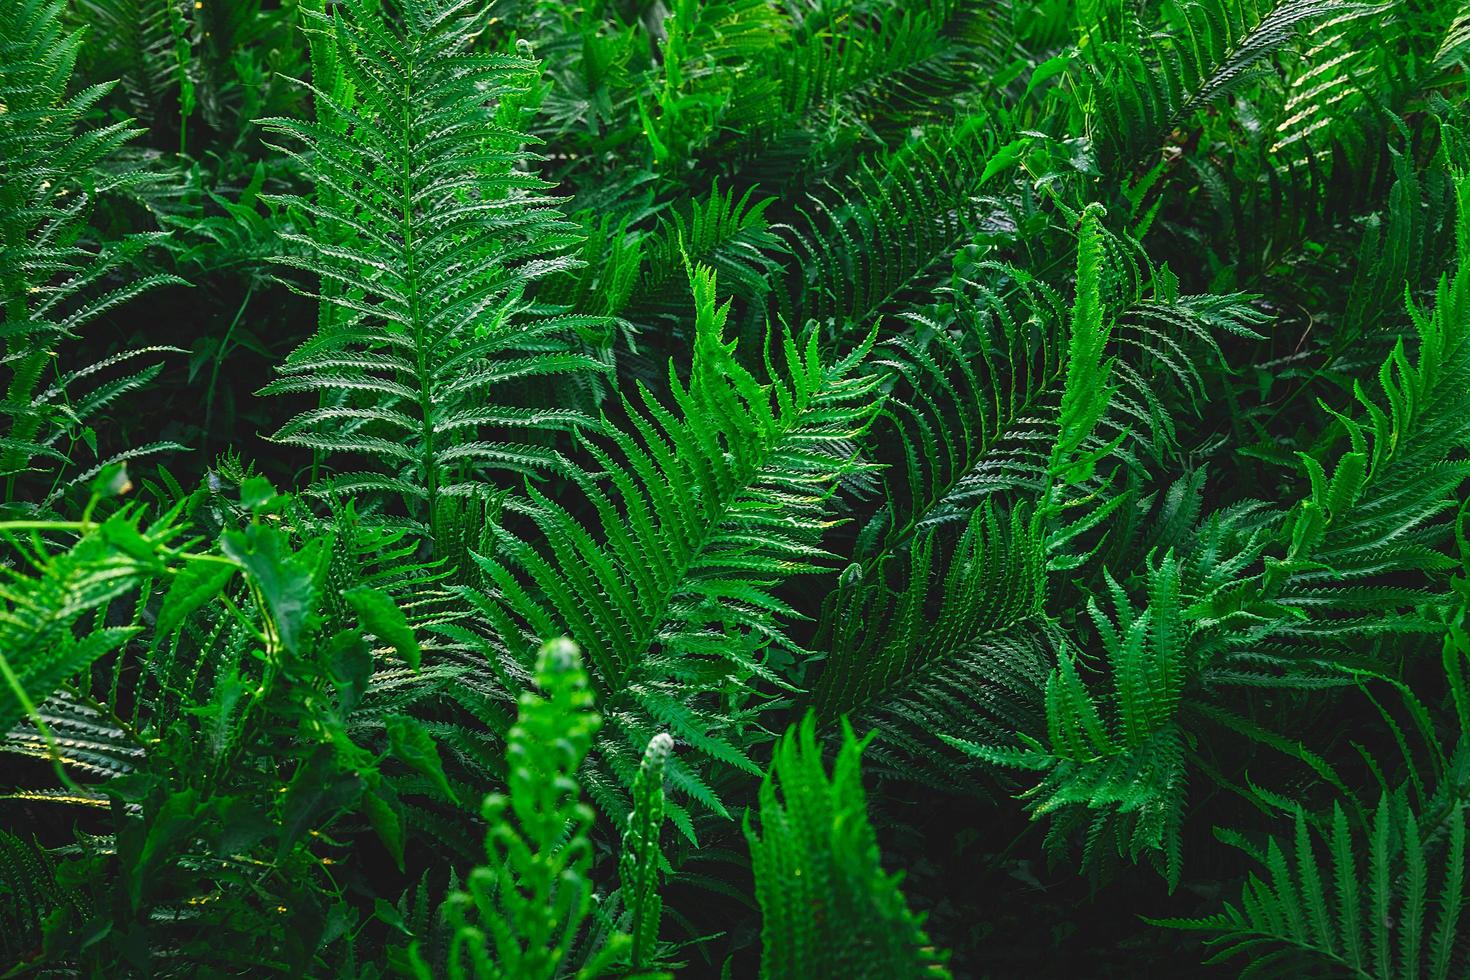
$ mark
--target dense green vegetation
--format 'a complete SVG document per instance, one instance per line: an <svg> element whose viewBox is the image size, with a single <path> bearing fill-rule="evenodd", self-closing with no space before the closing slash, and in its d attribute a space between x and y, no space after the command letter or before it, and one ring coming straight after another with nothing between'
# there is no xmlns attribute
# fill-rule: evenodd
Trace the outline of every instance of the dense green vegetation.
<svg viewBox="0 0 1470 980"><path fill-rule="evenodd" d="M1465 878L1470 790L1470 243L1470 5L1446 0L5 0L0 9L0 760L0 976L829 977L1109 976L1470 977Z"/></svg>

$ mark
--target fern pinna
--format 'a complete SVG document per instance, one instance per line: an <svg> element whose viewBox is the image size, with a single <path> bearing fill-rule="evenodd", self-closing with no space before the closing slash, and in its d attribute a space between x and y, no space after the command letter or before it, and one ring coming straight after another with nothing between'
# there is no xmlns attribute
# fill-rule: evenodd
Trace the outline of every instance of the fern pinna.
<svg viewBox="0 0 1470 980"><path fill-rule="evenodd" d="M1470 16L1461 0L583 0L13 0L0 15L0 755L0 975L537 977L1464 976L1465 800L1470 797L1470 395Z"/></svg>

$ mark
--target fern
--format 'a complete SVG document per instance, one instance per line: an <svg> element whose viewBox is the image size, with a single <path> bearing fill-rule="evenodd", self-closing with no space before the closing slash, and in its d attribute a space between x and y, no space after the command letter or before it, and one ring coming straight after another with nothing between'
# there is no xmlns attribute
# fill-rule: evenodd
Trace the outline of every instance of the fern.
<svg viewBox="0 0 1470 980"><path fill-rule="evenodd" d="M0 668L6 683L0 698L0 731L9 731L23 716L30 715L61 684L138 633L137 626L109 626L97 613L165 571L167 558L181 531L166 519L146 529L140 526L140 515L121 512L100 524L55 522L11 522L0 525L0 536L28 571L5 568L5 583L0 586L0 637ZM79 535L73 546L56 551L40 537L40 531Z"/></svg>
<svg viewBox="0 0 1470 980"><path fill-rule="evenodd" d="M1157 920L1157 924L1207 933L1214 963L1249 955L1245 974L1254 977L1350 976L1368 978L1428 977L1439 980L1458 975L1466 968L1458 926L1464 901L1466 811L1463 802L1453 808L1442 828L1426 827L1401 798L1384 795L1372 815L1361 815L1368 832L1358 835L1340 804L1333 807L1330 830L1315 834L1300 806L1294 814L1294 834L1271 838L1257 855L1264 870L1261 876L1251 875L1238 906L1229 902L1221 912L1207 918Z"/></svg>
<svg viewBox="0 0 1470 980"><path fill-rule="evenodd" d="M1258 77L1264 60L1305 33L1323 29L1347 15L1367 16L1375 10L1371 5L1319 0L1294 0L1268 5L1220 0L1186 0L1163 7L1164 32L1149 36L1148 29L1125 4L1105 4L1106 19L1082 25L1090 42L1080 67L1093 94L1096 116L1094 127L1105 167L1129 166L1144 154L1159 149L1162 137L1201 110Z"/></svg>
<svg viewBox="0 0 1470 980"><path fill-rule="evenodd" d="M117 79L118 87L131 115L149 124L161 115L167 100L179 83L178 62L170 22L183 16L181 5L176 3L146 3L141 0L86 0L80 6L86 22L98 30L97 43L89 45L85 53L90 73L99 77Z"/></svg>
<svg viewBox="0 0 1470 980"><path fill-rule="evenodd" d="M5 433L0 442L0 475L6 478L6 506L13 511L28 495L33 503L52 504L61 490L94 477L103 464L63 482L60 476L93 416L114 401L148 384L161 370L155 364L88 390L89 376L159 350L141 350L100 360L80 369L56 370L53 359L58 348L98 318L152 288L180 281L166 274L133 272L141 255L159 238L144 232L96 242L88 241L87 217L97 197L148 180L148 173L136 170L110 174L105 165L138 131L125 121L90 127L83 119L112 86L96 85L68 93L81 43L81 33L67 31L61 20L63 0L24 0L9 13L0 29L0 85L6 110L0 117L0 166L8 175L0 194L0 303L4 303ZM164 442L131 447L122 458L135 458L178 445ZM38 469L43 479L33 487L20 478Z"/></svg>
<svg viewBox="0 0 1470 980"><path fill-rule="evenodd" d="M876 737L867 753L893 771L947 783L956 783L953 758L945 758L933 741L933 732L965 733L968 738L992 740L1040 730L1040 716L1036 708L1049 666L1049 631L1043 613L1045 588L1043 548L1029 519L1018 512L1005 519L988 506L977 507L943 567L944 551L935 532L924 533L912 545L896 589L870 584L856 565L847 572L850 581L831 598L818 648L829 651L811 698L819 720L829 725L844 713L874 727Z"/></svg>
<svg viewBox="0 0 1470 980"><path fill-rule="evenodd" d="M876 838L869 822L859 767L864 744L845 726L842 745L829 775L816 739L814 717L810 715L781 738L771 767L761 785L758 818L748 813L745 824L763 919L760 977L948 977L944 954L934 949L922 929L922 918L911 911L899 887L899 876L883 872Z"/></svg>
<svg viewBox="0 0 1470 980"><path fill-rule="evenodd" d="M831 323L839 331L861 324L922 283L962 245L976 223L977 195L988 174L985 166L995 134L978 115L874 163L866 163L831 202L821 198L792 233L792 250L798 260L799 275L777 307L788 322L801 323L811 319Z"/></svg>
<svg viewBox="0 0 1470 980"><path fill-rule="evenodd" d="M1415 315L1422 340L1418 363L1410 364L1400 344L1378 375L1388 409L1358 389L1367 422L1337 415L1353 447L1330 474L1312 456L1303 459L1311 479L1311 496L1286 515L1275 535L1284 557L1263 556L1268 540L1243 511L1233 548L1221 550L1232 515L1206 524L1185 556L1166 554L1147 570L1146 607L1134 609L1121 585L1109 579L1113 616L1089 605L1106 657L1116 715L1111 718L1087 689L1075 658L1063 657L1047 684L1047 740L1014 751L949 737L947 742L995 764L1035 769L1047 773L1033 790L1035 815L1077 806L1096 811L1089 847L1110 827L1119 850L1135 858L1147 848L1162 852L1169 881L1178 881L1187 730L1181 726L1186 690L1200 677L1250 685L1313 686L1351 660L1335 649L1346 638L1422 628L1418 610L1433 594L1373 581L1377 575L1404 577L1444 571L1452 561L1430 545L1442 530L1430 523L1419 541L1414 529L1443 511L1466 475L1453 455L1465 438L1462 414L1454 406L1465 347L1462 272L1442 282L1434 311ZM1202 715L1326 773L1316 754L1210 706ZM1054 839L1064 842L1068 819L1054 828ZM1200 563L1199 558L1228 555L1223 562ZM1264 558L1259 578L1247 571Z"/></svg>
<svg viewBox="0 0 1470 980"><path fill-rule="evenodd" d="M1093 603L1088 607L1100 635L1113 690L1107 701L1088 692L1074 652L1063 650L1045 686L1045 742L1022 735L1029 747L1011 750L943 736L945 741L992 764L1037 770L1045 774L1027 793L1034 817L1064 810L1053 838L1065 842L1069 817L1094 819L1090 846L1104 828L1112 827L1115 847L1135 860L1146 851L1160 851L1166 856L1166 875L1172 886L1181 875L1179 827L1184 786L1184 734L1175 722L1190 664L1186 661L1188 633L1181 611L1177 562L1168 554L1148 571L1149 606L1133 609L1112 581L1116 606L1111 617Z"/></svg>
<svg viewBox="0 0 1470 980"><path fill-rule="evenodd" d="M996 495L1028 497L1044 493L1053 472L1090 482L1090 471L1106 458L1139 473L1176 455L1181 428L1199 411L1203 388L1197 361L1220 357L1219 337L1253 337L1262 317L1242 294L1180 296L1168 267L1140 269L1121 260L1117 271L1104 259L1125 256L1128 243L1104 234L1096 211L1081 224L1088 251L1077 248L1078 270L1072 311L1056 289L1013 267L982 263L954 285L953 310L907 314L908 329L891 341L885 365L897 376L880 429L899 452L883 506L864 529L857 548L866 565L902 547L921 528L962 520L973 506ZM1100 387L1104 366L1118 369L1113 396ZM1088 364L1072 357L1072 346L1083 345ZM944 331L940 315L957 318L958 326ZM1069 401L1065 436L1059 405Z"/></svg>
<svg viewBox="0 0 1470 980"><path fill-rule="evenodd" d="M646 969L653 961L658 938L662 903L657 893L661 860L659 838L664 819L664 772L674 741L666 734L659 734L650 741L632 789L633 805L619 858L619 874L629 911L631 944L630 963L635 970Z"/></svg>
<svg viewBox="0 0 1470 980"><path fill-rule="evenodd" d="M814 334L803 344L788 336L772 339L768 384L740 366L723 334L729 303L717 306L715 274L695 268L690 275L697 315L693 365L687 384L670 375L674 408L667 408L645 388L639 393L642 404L624 401L627 429L614 431L609 448L589 444L589 454L606 472L606 489L595 473L574 474L589 509L601 519L601 534L581 523L567 507L532 489L530 517L548 548L507 528L496 529L494 552L479 559L481 568L498 591L494 621L514 657L523 635L542 639L564 621L572 638L585 645L599 706L611 729L599 739L599 754L624 786L633 782L629 753L640 753L656 730L664 727L714 760L750 772L756 767L725 731L729 722L698 704L705 694L735 697L754 677L774 678L766 659L799 652L779 626L790 608L773 593L776 586L820 561L828 498L837 479L861 466L852 441L861 436L876 406L873 382L859 372L869 344L828 365L819 354ZM723 813L723 804L698 774L676 759L669 764L670 782L708 808ZM598 802L615 814L624 807L603 789Z"/></svg>
<svg viewBox="0 0 1470 980"><path fill-rule="evenodd" d="M1320 624L1292 625L1290 633L1305 638L1389 627L1414 628L1409 608L1427 597L1421 592L1388 584L1382 577L1396 574L1402 583L1445 570L1452 562L1434 546L1443 536L1434 519L1452 506L1469 472L1458 456L1470 440L1460 396L1470 378L1470 233L1470 181L1458 179L1459 216L1457 262L1452 275L1441 279L1433 311L1410 308L1419 342L1416 359L1411 362L1404 342L1399 342L1378 371L1378 397L1359 384L1354 392L1360 414L1334 413L1350 445L1333 463L1323 454L1301 456L1311 493L1289 514L1284 531L1290 541L1283 558L1268 569L1267 588L1277 590L1285 606L1314 609ZM1365 600L1373 605L1372 617L1356 615Z"/></svg>
<svg viewBox="0 0 1470 980"><path fill-rule="evenodd" d="M1197 948L1138 923L1137 910L1204 936L1213 966L1253 976L1460 976L1466 786L1470 575L1470 188L1464 0L667 0L298 0L13 0L0 18L0 364L3 368L0 531L0 973L103 976L926 976L1074 972L1187 975Z"/></svg>
<svg viewBox="0 0 1470 980"><path fill-rule="evenodd" d="M286 194L266 198L299 214L304 227L281 238L299 249L279 261L322 279L321 301L334 312L318 333L289 356L267 392L317 394L319 406L299 414L274 435L279 442L310 448L338 472L319 481L321 493L385 493L404 502L410 519L426 531L440 519L441 500L487 495L489 471L532 474L565 468L565 460L540 434L587 425L579 413L541 406L517 390L541 378L600 368L576 340L596 320L547 310L527 295L535 281L568 265L567 250L579 237L543 192L547 184L522 168L535 157L522 148L527 138L498 122L496 104L524 88L536 64L520 57L468 50L484 18L466 1L406 0L396 18L366 3L351 3L330 15L306 11L342 80L331 89L310 86L318 107L316 124L276 117L261 121L268 132L293 139L299 148L288 151L318 187L316 198ZM362 456L376 466L370 471L350 468Z"/></svg>
<svg viewBox="0 0 1470 980"><path fill-rule="evenodd" d="M657 931L657 899L651 888L656 862L638 872L634 903L634 935L614 932L588 960L572 970L568 956L592 909L590 808L580 802L576 774L600 722L576 647L565 639L546 643L537 656L537 682L547 695L522 694L518 722L511 730L506 754L510 767L507 794L487 797L484 810L490 825L485 844L493 863L473 870L466 879L467 892L457 893L446 908L456 931L448 962L450 976L541 978L606 976L615 962L632 955L635 968L645 963ZM630 871L656 854L656 838L661 819L656 797L661 796L662 758L669 750L667 735L653 740L648 763L639 773L639 807L629 831L642 853L624 858Z"/></svg>
<svg viewBox="0 0 1470 980"><path fill-rule="evenodd" d="M685 264L691 261L709 265L740 298L751 303L763 302L780 267L777 258L786 250L764 216L774 197L752 201L753 188L737 198L733 190L721 191L716 183L704 199L694 201L687 215L674 211L651 237L646 252L646 267L635 291L634 302L640 308L666 309L672 301L664 296L683 291L672 287L686 277Z"/></svg>
<svg viewBox="0 0 1470 980"><path fill-rule="evenodd" d="M60 909L81 902L82 898L57 881L55 863L43 849L0 830L0 894L4 894L4 939L0 949L8 962L21 969L44 954L46 919Z"/></svg>
<svg viewBox="0 0 1470 980"><path fill-rule="evenodd" d="M1097 460L1107 449L1079 455L1111 400L1113 391L1110 385L1111 363L1103 359L1111 325L1105 321L1100 291L1102 251L1100 216L1106 212L1097 205L1090 205L1083 215L1078 249L1077 290L1071 316L1066 375L1059 406L1058 435L1048 465L1048 476L1062 483L1076 483L1090 476Z"/></svg>
<svg viewBox="0 0 1470 980"><path fill-rule="evenodd" d="M1036 285L1020 307L1032 317L1024 327L998 298L981 308L1001 326L1009 348L994 352L996 343L984 328L957 340L921 320L922 333L893 342L900 356L890 362L915 394L889 402L904 452L905 480L889 488L888 500L858 540L863 561L825 610L823 644L833 651L817 691L826 718L870 702L884 722L876 751L882 759L891 739L930 759L929 772L944 772L940 757L924 744L936 727L975 740L1038 732L1045 659L1055 634L1042 610L1047 592L1043 569L1068 570L1080 563L1064 554L1070 542L1110 515L1123 500L1120 496L1067 525L1057 519L1103 493L1091 471L1104 459L1128 460L1122 443L1149 445L1137 422L1142 409L1111 390L1107 379L1122 357L1104 357L1105 350L1142 356L1140 366L1119 366L1122 392L1158 402L1145 357L1163 362L1159 373L1188 393L1196 382L1179 342L1163 337L1171 328L1215 351L1214 332L1246 334L1255 319L1236 297L1214 302L1173 293L1165 269L1155 272L1160 296L1132 301L1124 317L1103 306L1116 277L1105 274L1099 208L1082 217L1075 302L1070 315L1059 312L1060 298ZM1051 498L1035 522L1015 511L1004 535L989 505L1006 496ZM938 530L969 513L973 514L946 573L933 568ZM883 565L909 550L899 589L889 589ZM1062 352L1057 328L1038 324L1039 339L1026 330L1043 317L1068 325L1070 352ZM967 346L984 352L978 367L962 360ZM1088 484L1070 501L1063 482ZM1117 432L1109 442L1097 436L1098 428ZM1121 342L1111 341L1116 321Z"/></svg>

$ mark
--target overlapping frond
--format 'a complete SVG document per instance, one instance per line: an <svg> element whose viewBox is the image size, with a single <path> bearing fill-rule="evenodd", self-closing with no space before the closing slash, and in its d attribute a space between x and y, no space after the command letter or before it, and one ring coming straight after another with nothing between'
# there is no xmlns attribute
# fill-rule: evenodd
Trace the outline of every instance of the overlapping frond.
<svg viewBox="0 0 1470 980"><path fill-rule="evenodd" d="M1414 628L1414 607L1430 599L1421 589L1424 576L1452 568L1455 562L1441 548L1448 532L1440 518L1460 502L1470 469L1462 454L1470 445L1470 420L1466 394L1470 389L1470 179L1458 178L1457 260L1450 274L1440 280L1432 310L1409 306L1418 340L1414 353L1401 338L1377 372L1377 391L1360 383L1355 389L1356 407L1332 413L1348 445L1340 452L1329 450L1300 457L1311 491L1287 518L1288 549L1268 574L1268 589L1279 589L1279 602L1305 614L1289 633L1302 637Z"/></svg>
<svg viewBox="0 0 1470 980"><path fill-rule="evenodd" d="M0 922L5 926L0 932L0 952L9 964L18 968L39 957L43 946L45 920L60 908L79 904L82 900L78 894L57 881L55 861L42 847L0 830Z"/></svg>
<svg viewBox="0 0 1470 980"><path fill-rule="evenodd" d="M1349 684L1362 668L1349 643L1434 628L1433 605L1451 607L1452 594L1423 586L1457 564L1442 548L1448 530L1442 522L1464 483L1466 355L1470 348L1462 253L1456 273L1442 280L1433 311L1413 310L1421 344L1413 362L1401 342L1379 372L1379 398L1359 387L1360 417L1332 413L1350 445L1330 471L1315 457L1303 454L1311 495L1285 515L1249 505L1218 512L1200 523L1179 554L1169 553L1149 564L1143 603L1135 607L1125 588L1109 577L1111 615L1088 603L1104 656L1111 697L1097 697L1084 679L1090 668L1075 654L1062 656L1047 683L1047 740L1022 737L1025 747L1012 749L957 740L951 743L993 764L1038 770L1045 775L1029 793L1036 815L1059 811L1052 838L1063 846L1071 832L1085 827L1088 853L1107 840L1134 858L1150 848L1164 855L1169 881L1178 881L1188 735L1195 724L1215 725L1293 758L1330 782L1337 780L1321 757L1292 740L1241 719L1208 695L1201 683L1303 690Z"/></svg>
<svg viewBox="0 0 1470 980"><path fill-rule="evenodd" d="M1463 974L1468 967L1460 922L1465 903L1466 804L1460 801L1439 822L1413 811L1399 795L1384 794L1372 814L1354 813L1351 820L1340 804L1334 804L1329 827L1314 828L1301 806L1295 810L1293 831L1268 838L1264 849L1252 849L1261 871L1250 876L1237 903L1228 901L1220 913L1197 919L1162 919L1157 924L1204 933L1212 952L1210 964L1248 958L1241 975L1256 978L1356 977L1380 980L1421 977L1444 980Z"/></svg>
<svg viewBox="0 0 1470 980"><path fill-rule="evenodd" d="M104 83L69 92L82 37L62 24L63 0L18 0L0 24L0 169L7 175L0 189L0 339L3 343L4 392L0 410L6 429L0 437L0 475L6 479L6 506L49 504L77 476L63 473L88 422L113 400L152 381L160 367L132 365L131 358L156 354L162 348L119 355L76 370L57 371L54 360L57 350L93 321L152 288L179 280L163 273L137 271L136 262L160 237L150 232L97 240L87 234L87 220L98 196L150 179L144 170L112 171L106 164L138 131L126 120L94 126L88 117L111 87ZM93 375L119 365L134 373L100 384ZM131 447L133 457L176 445L159 443ZM33 470L42 475L34 487L23 477Z"/></svg>
<svg viewBox="0 0 1470 980"><path fill-rule="evenodd" d="M1145 23L1131 6L1118 3L1098 4L1099 21L1083 25L1087 39L1080 66L1094 93L1093 135L1105 168L1126 167L1162 147L1163 138L1198 112L1251 82L1258 81L1271 56L1300 37L1328 29L1349 17L1368 16L1381 10L1372 4L1319 0L1287 0L1277 3L1259 3L1252 0L1183 0L1162 5L1159 24Z"/></svg>
<svg viewBox="0 0 1470 980"><path fill-rule="evenodd" d="M611 429L608 444L588 440L587 449L602 471L573 474L597 525L533 488L528 513L535 535L496 529L492 550L479 561L495 590L496 624L517 660L524 637L538 639L563 628L585 648L607 727L598 752L624 786L631 784L637 758L656 730L664 727L719 763L753 772L755 766L727 731L740 722L708 709L711 695L735 698L755 676L776 679L766 661L797 652L781 626L794 612L774 591L791 576L811 571L826 557L821 544L835 481L860 466L857 444L879 402L873 379L861 372L871 342L835 362L825 362L813 336L801 343L789 336L773 337L767 357L769 380L762 382L740 365L723 333L730 303L716 305L714 273L700 268L691 272L697 316L694 355L687 383L670 374L671 405L644 388L623 404L626 426ZM681 760L669 762L671 785L717 811L723 807L701 777ZM604 793L598 803L619 807Z"/></svg>
<svg viewBox="0 0 1470 980"><path fill-rule="evenodd" d="M1175 719L1190 667L1188 642L1191 628L1182 610L1178 560L1170 553L1148 569L1148 604L1136 609L1114 581L1111 615L1096 603L1088 604L1112 683L1111 698L1089 692L1075 650L1063 649L1045 685L1045 741L1019 732L1025 748L1011 749L942 736L947 742L990 763L1040 771L1043 778L1025 794L1036 817L1063 810L1053 829L1053 839L1063 848L1077 820L1093 822L1088 844L1108 843L1135 859L1152 848L1167 854L1169 882L1179 881L1179 828L1184 787L1184 736Z"/></svg>
<svg viewBox="0 0 1470 980"><path fill-rule="evenodd" d="M973 511L962 535L948 549L935 531L922 532L907 551L906 563L896 574L885 563L872 568L852 565L824 613L817 647L826 655L811 700L819 720L828 725L844 714L876 732L869 754L891 772L948 784L959 783L953 763L934 742L935 731L986 741L1009 738L1016 732L1040 732L1040 696L1052 661L1045 615L1044 551L1036 528L1022 511L1005 516L986 504ZM894 578L894 583L863 581L868 576Z"/></svg>
<svg viewBox="0 0 1470 980"><path fill-rule="evenodd" d="M875 163L864 162L854 177L835 188L831 200L820 197L790 234L798 271L777 303L782 315L791 324L815 319L839 331L861 325L940 270L975 230L980 214L979 196L996 133L985 118L976 116L945 129L931 139L911 144Z"/></svg>

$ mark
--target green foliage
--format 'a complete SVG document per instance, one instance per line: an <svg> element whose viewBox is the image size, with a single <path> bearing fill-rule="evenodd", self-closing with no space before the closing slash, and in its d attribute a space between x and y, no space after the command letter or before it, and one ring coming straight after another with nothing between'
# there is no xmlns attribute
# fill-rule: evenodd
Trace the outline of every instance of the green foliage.
<svg viewBox="0 0 1470 980"><path fill-rule="evenodd" d="M630 961L635 970L643 969L652 963L658 939L662 902L657 893L662 857L659 841L665 814L664 772L673 748L673 739L666 733L660 733L650 741L633 786L633 808L621 844L619 874L631 921L630 933L632 938Z"/></svg>
<svg viewBox="0 0 1470 980"><path fill-rule="evenodd" d="M656 736L638 776L638 807L628 829L629 846L623 862L632 888L633 936L614 931L597 952L573 969L568 957L592 910L592 845L589 834L594 812L581 801L576 775L600 723L576 645L563 638L545 643L537 655L536 683L547 695L521 694L518 721L510 731L506 748L508 793L487 796L483 813L490 826L485 842L490 864L472 869L466 880L467 892L452 896L447 910L456 933L448 960L449 976L538 978L605 976L614 962L631 956L635 969L647 963L657 932L657 898L653 891L659 829L661 825L662 769L671 745L666 735Z"/></svg>
<svg viewBox="0 0 1470 980"><path fill-rule="evenodd" d="M1368 17L1377 12L1374 5L1317 0L1290 0L1280 3L1233 2L1229 0L1186 0L1167 5L1161 18L1173 35L1145 39L1138 15L1124 4L1106 2L1091 6L1097 21L1085 25L1090 43L1081 66L1092 85L1100 150L1115 163L1127 165L1154 148L1169 130L1189 121L1192 115L1246 85L1267 68L1266 61L1279 48L1350 18Z"/></svg>
<svg viewBox="0 0 1470 980"><path fill-rule="evenodd" d="M112 403L147 385L161 370L157 365L137 369L131 362L163 348L126 352L58 371L54 362L59 347L105 313L155 287L178 280L165 274L134 271L142 253L159 239L158 233L138 233L91 243L84 236L88 214L98 196L118 192L150 178L144 170L109 172L106 163L138 131L125 121L96 125L85 117L112 86L99 84L68 92L83 36L62 25L63 0L22 0L0 26L0 84L5 110L0 116L0 168L8 175L0 192L0 293L5 374L0 472L6 481L6 509L14 511L24 500L49 506L71 484L87 481L103 468L100 463L63 483L62 472L83 458L81 445L96 451L95 416ZM130 447L117 458L134 458L174 446L158 443ZM94 376L126 364L134 373L100 382ZM108 281L127 273L125 282Z"/></svg>
<svg viewBox="0 0 1470 980"><path fill-rule="evenodd" d="M315 186L315 196L288 194L269 199L301 217L303 231L282 233L283 263L320 278L325 319L316 335L292 352L266 394L312 393L319 406L298 414L274 435L279 442L309 448L330 471L317 489L337 494L384 492L403 499L411 516L426 528L440 515L442 499L476 495L478 477L486 467L529 473L566 466L556 449L534 441L534 434L583 425L580 414L516 397L515 389L538 379L599 366L580 350L576 335L597 321L539 308L527 294L528 286L571 261L561 254L580 237L542 193L547 184L523 168L535 158L521 147L526 138L505 126L496 104L523 91L535 66L524 58L468 50L485 18L464 1L408 0L395 18L369 3L351 3L329 15L306 10L337 73L329 90L321 80L309 86L318 107L314 123L284 118L264 119L265 130L298 144L288 152ZM381 468L373 473L355 468L362 455Z"/></svg>
<svg viewBox="0 0 1470 980"><path fill-rule="evenodd" d="M1366 830L1362 837L1355 833L1341 805L1333 808L1329 833L1315 834L1300 807L1295 813L1293 837L1270 838L1259 858L1265 877L1251 875L1238 906L1227 903L1223 912L1203 920L1167 920L1161 924L1209 933L1215 962L1248 955L1247 974L1253 977L1349 976L1382 978L1423 976L1440 980L1460 974L1466 969L1458 928L1464 900L1466 808L1462 801L1446 814L1440 827L1426 828L1400 797L1383 796L1372 815L1358 815ZM1433 861L1426 846L1426 830L1432 830L1441 856Z"/></svg>
<svg viewBox="0 0 1470 980"><path fill-rule="evenodd" d="M932 947L922 928L922 918L911 912L899 887L900 876L884 872L875 835L868 821L859 764L863 746L848 726L843 729L842 744L829 775L815 733L814 715L795 725L776 746L774 760L760 788L758 823L748 813L745 825L763 918L761 977L948 977L943 956Z"/></svg>
<svg viewBox="0 0 1470 980"><path fill-rule="evenodd" d="M1470 187L1466 105L1470 23L1462 0L1011 0L13 0L0 18L0 685L0 974L112 976L834 976L1191 975L1201 961L1250 976L1458 976L1470 726Z"/></svg>
<svg viewBox="0 0 1470 980"><path fill-rule="evenodd" d="M592 678L612 730L599 740L599 753L615 775L630 784L638 750L662 727L715 761L748 772L758 771L745 750L728 737L740 719L708 710L712 696L743 707L752 699L741 688L777 679L767 660L800 653L780 628L791 609L773 590L787 578L816 570L829 499L836 482L861 468L853 448L877 405L874 380L859 373L870 344L826 364L814 333L802 342L782 332L767 339L768 384L743 367L723 333L730 304L717 305L715 273L698 267L689 271L696 309L693 361L687 384L670 370L671 410L643 386L622 404L628 428L612 430L611 446L586 446L602 473L578 472L573 478L600 522L589 529L566 506L530 487L528 514L545 545L496 527L493 554L478 559L502 606L493 612L501 636L512 643L525 634L542 641L563 625L587 651ZM671 783L711 810L724 814L724 805L698 774L676 759L668 766ZM604 790L598 801L613 814L626 808Z"/></svg>
<svg viewBox="0 0 1470 980"><path fill-rule="evenodd" d="M0 526L9 546L31 567L32 575L6 568L9 580L0 592L6 604L0 619L4 650L27 655L14 665L8 656L0 653L0 669L7 686L0 700L0 728L10 729L69 678L127 641L137 631L134 626L109 627L97 622L96 612L118 598L123 598L164 569L163 553L177 531L166 525L143 529L124 511L100 525L84 523L71 528L60 522L44 530L75 531L80 535L73 547L53 554L38 534L38 529L25 527L23 521ZM29 530L26 540L18 536Z"/></svg>
<svg viewBox="0 0 1470 980"><path fill-rule="evenodd" d="M1079 482L1090 476L1097 460L1107 449L1093 451L1079 458L1078 454L1090 437L1112 398L1113 391L1110 385L1111 363L1103 360L1103 352L1109 338L1109 325L1104 322L1100 291L1102 254L1101 225L1102 208L1090 203L1082 215L1078 246L1076 296L1071 316L1066 375L1059 408L1058 435L1048 466L1050 476L1065 483Z"/></svg>
<svg viewBox="0 0 1470 980"><path fill-rule="evenodd" d="M881 734L867 752L899 772L911 768L943 782L954 782L955 762L932 737L935 730L982 739L1039 729L1037 704L1048 666L1042 545L1030 523L1018 512L1006 524L991 506L977 507L946 560L936 533L928 532L911 545L898 587L865 587L857 568L848 570L854 578L840 587L827 618L832 632L821 637L829 657L812 694L816 712L828 724L846 712Z"/></svg>
<svg viewBox="0 0 1470 980"><path fill-rule="evenodd" d="M1116 582L1111 582L1117 604L1112 617L1094 603L1087 608L1097 625L1113 687L1106 698L1091 695L1082 680L1076 656L1065 649L1045 685L1045 743L1029 737L1027 749L1006 750L943 736L946 741L991 763L1042 771L1046 776L1027 793L1036 817L1076 805L1103 813L1094 827L1107 826L1107 816L1116 813L1126 823L1116 844L1136 860L1146 848L1165 849L1171 886L1179 880L1181 799L1183 788L1183 735L1174 723L1188 666L1184 658L1184 628L1180 611L1178 564L1171 553L1147 571L1148 606L1135 610ZM1089 847L1098 842L1096 833L1089 835Z"/></svg>

